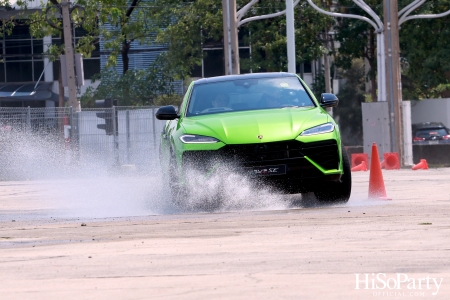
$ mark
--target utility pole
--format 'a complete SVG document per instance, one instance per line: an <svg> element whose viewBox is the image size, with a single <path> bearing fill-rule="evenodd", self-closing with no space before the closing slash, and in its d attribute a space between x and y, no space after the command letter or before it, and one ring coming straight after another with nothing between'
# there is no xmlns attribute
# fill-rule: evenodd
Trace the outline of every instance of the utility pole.
<svg viewBox="0 0 450 300"><path fill-rule="evenodd" d="M327 93L331 93L332 91L331 86L331 82L330 63L330 59L328 51L329 49L329 40L328 42L329 35L327 31L324 34L325 48L327 52L323 55L324 63L324 70L325 88L325 92Z"/></svg>
<svg viewBox="0 0 450 300"><path fill-rule="evenodd" d="M224 36L223 40L224 44L224 50L225 74L228 75L232 74L232 67L231 60L232 62L231 47L231 41L230 14L229 1L227 0L222 0L223 16L223 28Z"/></svg>
<svg viewBox="0 0 450 300"><path fill-rule="evenodd" d="M69 99L68 103L69 107L73 107L76 112L81 110L80 102L78 100L76 94L76 80L74 66L74 54L72 36L72 29L70 17L70 1L66 0L63 0L61 4L63 19L64 41L65 45L66 65L68 85Z"/></svg>
<svg viewBox="0 0 450 300"><path fill-rule="evenodd" d="M296 73L296 68L295 47L295 37L294 14L294 9L293 0L286 0L286 28L287 48L288 70L289 73Z"/></svg>
<svg viewBox="0 0 450 300"><path fill-rule="evenodd" d="M384 26L386 30L385 37L385 53L387 54L386 65L386 88L389 105L389 112L391 144L391 151L398 153L401 163L404 152L402 121L402 112L401 108L402 100L401 71L400 73L399 36L398 0L384 0Z"/></svg>
<svg viewBox="0 0 450 300"><path fill-rule="evenodd" d="M329 35L327 29L324 34L325 46L327 53L323 54L324 64L324 71L325 91L327 93L332 93L331 82L330 63L330 59L328 51L329 47L328 39ZM331 116L333 116L333 109L334 108L330 107L326 109Z"/></svg>
<svg viewBox="0 0 450 300"><path fill-rule="evenodd" d="M240 74L239 48L238 37L238 32L236 22L236 0L229 0L230 2L230 24L231 32L232 60L232 68L233 74Z"/></svg>
<svg viewBox="0 0 450 300"><path fill-rule="evenodd" d="M238 37L236 19L236 0L222 0L223 16L223 24L224 38L224 46L225 68L225 74L227 75L240 73L239 53L238 42Z"/></svg>

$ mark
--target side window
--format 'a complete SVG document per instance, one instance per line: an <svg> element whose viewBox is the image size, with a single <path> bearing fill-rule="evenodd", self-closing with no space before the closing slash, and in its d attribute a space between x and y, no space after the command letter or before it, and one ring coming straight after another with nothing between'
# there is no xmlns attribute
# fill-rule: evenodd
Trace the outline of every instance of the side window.
<svg viewBox="0 0 450 300"><path fill-rule="evenodd" d="M194 83L192 82L188 88L188 89L185 94L183 100L180 104L178 110L179 113L181 113L183 108L186 111L187 106L188 108L189 103L189 99L190 99L193 88Z"/></svg>
<svg viewBox="0 0 450 300"><path fill-rule="evenodd" d="M190 100L188 108L188 112L190 115L195 114L195 107L199 106L198 105L198 94L197 90L194 90L191 95L190 98Z"/></svg>
<svg viewBox="0 0 450 300"><path fill-rule="evenodd" d="M188 112L187 110L188 115L196 115L202 111L206 109L211 107L211 97L212 93L210 91L206 90L202 87L197 86L197 87L192 90L192 94L188 105Z"/></svg>

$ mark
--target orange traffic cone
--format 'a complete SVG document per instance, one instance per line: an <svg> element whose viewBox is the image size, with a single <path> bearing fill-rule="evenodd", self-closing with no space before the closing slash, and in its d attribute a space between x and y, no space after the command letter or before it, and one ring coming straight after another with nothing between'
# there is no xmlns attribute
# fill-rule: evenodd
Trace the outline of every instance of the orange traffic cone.
<svg viewBox="0 0 450 300"><path fill-rule="evenodd" d="M368 170L365 161L362 161L360 164L352 168L351 167L351 171L366 171Z"/></svg>
<svg viewBox="0 0 450 300"><path fill-rule="evenodd" d="M384 159L382 163L383 164L384 162L384 168L387 170L396 170L400 169L400 163L399 159L398 154L397 152L386 152L388 153L383 153L383 157Z"/></svg>
<svg viewBox="0 0 450 300"><path fill-rule="evenodd" d="M379 158L377 147L375 142L372 146L371 163L370 169L369 190L369 199L375 199L392 200L387 197L384 182L381 168L381 164Z"/></svg>
<svg viewBox="0 0 450 300"><path fill-rule="evenodd" d="M421 169L427 170L428 169L428 165L426 159L421 159L419 163L415 165L413 165L412 170L416 170Z"/></svg>
<svg viewBox="0 0 450 300"><path fill-rule="evenodd" d="M352 153L351 156L351 168L352 168L358 165L363 161L365 162L367 168L369 167L369 163L368 154L366 153Z"/></svg>

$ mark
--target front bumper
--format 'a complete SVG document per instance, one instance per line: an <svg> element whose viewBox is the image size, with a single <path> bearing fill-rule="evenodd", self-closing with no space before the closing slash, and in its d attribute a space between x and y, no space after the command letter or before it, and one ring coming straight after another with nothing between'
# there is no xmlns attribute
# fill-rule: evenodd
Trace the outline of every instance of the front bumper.
<svg viewBox="0 0 450 300"><path fill-rule="evenodd" d="M274 166L282 165L287 167L285 174L277 175L256 176L257 181L266 183L286 191L298 192L299 189L312 190L325 181L338 181L341 175L340 164L340 153L336 140L329 140L307 143L294 140L289 141L255 144L233 145L227 145L217 150L205 150L187 151L183 152L182 159L183 169L195 169L206 174L221 165L234 172L238 172L244 175L249 175L248 171L255 167Z"/></svg>

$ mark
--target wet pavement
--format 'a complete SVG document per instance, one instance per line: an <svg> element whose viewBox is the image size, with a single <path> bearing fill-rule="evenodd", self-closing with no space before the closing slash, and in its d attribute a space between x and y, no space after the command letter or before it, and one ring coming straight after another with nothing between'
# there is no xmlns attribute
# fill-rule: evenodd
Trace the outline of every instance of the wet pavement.
<svg viewBox="0 0 450 300"><path fill-rule="evenodd" d="M209 299L213 298L236 299L348 299L397 298L450 299L450 168L413 171L409 169L382 171L387 194L393 200L367 200L369 172L353 172L353 195L346 205L306 207L290 207L291 198L266 192L254 195L240 184L230 185L227 192L229 200L216 211L184 211L172 206L159 179L155 177L132 177L72 179L45 181L0 181L0 291L2 299ZM382 288L382 282L375 279L382 278L389 279L390 286ZM430 278L443 279L438 288Z"/></svg>

